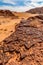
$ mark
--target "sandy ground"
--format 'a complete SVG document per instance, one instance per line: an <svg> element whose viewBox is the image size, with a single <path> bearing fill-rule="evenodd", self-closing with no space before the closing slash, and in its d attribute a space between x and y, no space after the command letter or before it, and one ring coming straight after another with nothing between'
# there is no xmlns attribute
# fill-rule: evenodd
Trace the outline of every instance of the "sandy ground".
<svg viewBox="0 0 43 65"><path fill-rule="evenodd" d="M21 19L15 19L11 20L10 18L6 18L5 20L5 18L1 18L0 21L0 42L6 38L7 37L11 35L15 30L16 29L14 29L16 24L20 22Z"/></svg>
<svg viewBox="0 0 43 65"><path fill-rule="evenodd" d="M28 13L22 12L24 13L20 12L22 13L18 12L19 13L13 12L13 14L14 14L20 18L28 19L27 18L29 17L38 15L39 14L34 14Z"/></svg>

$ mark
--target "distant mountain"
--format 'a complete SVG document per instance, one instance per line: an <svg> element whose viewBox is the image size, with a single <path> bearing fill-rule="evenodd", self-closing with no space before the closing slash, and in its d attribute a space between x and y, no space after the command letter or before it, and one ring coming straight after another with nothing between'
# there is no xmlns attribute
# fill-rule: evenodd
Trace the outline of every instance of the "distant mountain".
<svg viewBox="0 0 43 65"><path fill-rule="evenodd" d="M9 10L0 10L0 16L9 17L16 17L14 18L18 17L16 16Z"/></svg>
<svg viewBox="0 0 43 65"><path fill-rule="evenodd" d="M27 11L26 12L34 14L39 13L37 14L42 14L43 12L43 7L36 7L38 8L31 9Z"/></svg>

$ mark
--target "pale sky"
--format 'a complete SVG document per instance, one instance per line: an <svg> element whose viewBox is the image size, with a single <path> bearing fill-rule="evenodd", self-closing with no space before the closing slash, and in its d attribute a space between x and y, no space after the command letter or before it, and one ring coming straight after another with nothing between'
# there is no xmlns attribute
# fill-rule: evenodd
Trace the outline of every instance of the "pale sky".
<svg viewBox="0 0 43 65"><path fill-rule="evenodd" d="M42 7L43 5L43 0L0 0L0 9L5 9L13 11L22 12L23 12L36 7Z"/></svg>

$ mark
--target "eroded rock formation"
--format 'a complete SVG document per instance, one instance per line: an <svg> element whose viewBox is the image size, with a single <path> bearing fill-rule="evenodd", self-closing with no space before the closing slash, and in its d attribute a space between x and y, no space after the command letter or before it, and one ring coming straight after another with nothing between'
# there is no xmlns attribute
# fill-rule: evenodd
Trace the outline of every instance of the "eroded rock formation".
<svg viewBox="0 0 43 65"><path fill-rule="evenodd" d="M1 42L0 42L0 65L43 65L43 23L42 23L43 22L43 19L42 18L43 18L43 16L40 18L39 15L36 16L34 17L33 18L31 17L31 18L29 18L29 19L22 21L16 26L16 31L13 34ZM31 19L32 18L32 19Z"/></svg>

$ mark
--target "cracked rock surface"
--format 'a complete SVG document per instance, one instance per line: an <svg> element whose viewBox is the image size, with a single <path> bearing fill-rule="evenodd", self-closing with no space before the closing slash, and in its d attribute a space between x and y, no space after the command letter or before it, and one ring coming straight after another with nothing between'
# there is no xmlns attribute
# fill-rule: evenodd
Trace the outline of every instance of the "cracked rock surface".
<svg viewBox="0 0 43 65"><path fill-rule="evenodd" d="M38 14L35 18L35 15L32 19L32 17L28 19L23 21L23 20L17 25L16 25L15 29L16 27L16 31L10 36L1 42L0 43L0 65L43 65L43 19L38 18L40 17L39 16ZM43 18L43 16L41 17Z"/></svg>

